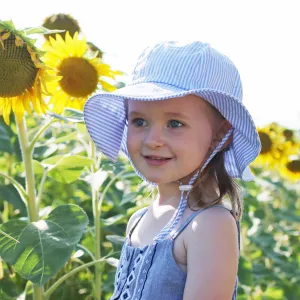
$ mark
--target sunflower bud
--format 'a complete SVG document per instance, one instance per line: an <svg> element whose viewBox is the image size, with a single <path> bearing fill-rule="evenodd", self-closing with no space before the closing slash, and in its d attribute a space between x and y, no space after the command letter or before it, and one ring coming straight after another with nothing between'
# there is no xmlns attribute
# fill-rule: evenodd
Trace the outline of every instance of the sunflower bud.
<svg viewBox="0 0 300 300"><path fill-rule="evenodd" d="M42 26L48 29L54 30L58 29L59 30L66 30L64 31L65 32L57 33L62 36L63 39L65 39L66 32L68 31L72 38L76 32L80 32L80 28L78 22L73 18L69 15L65 14L55 14L46 18ZM50 37L55 38L56 34L46 34L44 35L47 40L51 39L50 38Z"/></svg>

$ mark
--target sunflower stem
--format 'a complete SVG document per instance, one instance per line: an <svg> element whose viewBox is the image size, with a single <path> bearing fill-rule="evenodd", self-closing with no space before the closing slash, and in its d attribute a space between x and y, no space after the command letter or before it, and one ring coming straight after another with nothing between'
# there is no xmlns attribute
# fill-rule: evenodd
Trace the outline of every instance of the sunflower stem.
<svg viewBox="0 0 300 300"><path fill-rule="evenodd" d="M27 205L28 200L28 196L25 190L20 183L15 180L15 179L4 173L0 172L0 176L4 177L8 182L12 183L18 192L21 198L26 205Z"/></svg>
<svg viewBox="0 0 300 300"><path fill-rule="evenodd" d="M18 135L25 169L26 192L28 197L27 200L27 205L28 217L30 222L36 222L39 218L38 209L36 201L35 186L35 181L33 165L32 154L32 149L29 145L28 138L26 122L24 117L21 122L17 122ZM34 300L43 300L43 288L35 284L33 286L33 296Z"/></svg>
<svg viewBox="0 0 300 300"><path fill-rule="evenodd" d="M43 192L45 182L47 178L48 172L45 170L44 170L42 178L40 182L39 188L38 189L38 193L36 203L37 201L37 205L38 207L41 200Z"/></svg>
<svg viewBox="0 0 300 300"><path fill-rule="evenodd" d="M127 172L129 171L125 170L127 169L123 170L114 176L109 182L104 189L98 202L98 206L101 206L108 190L113 183L120 177Z"/></svg>
<svg viewBox="0 0 300 300"><path fill-rule="evenodd" d="M101 211L101 206L98 205L99 197L99 189L94 187L92 184L92 199L93 211L95 231L95 259L97 260L101 259L101 249L100 245L101 233L100 221ZM101 299L102 289L102 283L101 276L102 278L101 268L101 264L100 266L99 264L95 266L95 280L94 287L95 285L94 296L95 300L99 300ZM95 174L97 170L96 161L96 150L95 145L91 139L90 140L90 156L93 160L93 164L91 166L91 170L92 174Z"/></svg>
<svg viewBox="0 0 300 300"><path fill-rule="evenodd" d="M28 151L32 152L34 148L35 144L40 137L43 133L46 130L54 123L58 121L57 119L53 118L52 118L45 124L44 124L36 134L30 143L30 145L28 147Z"/></svg>
<svg viewBox="0 0 300 300"><path fill-rule="evenodd" d="M92 260L96 260L93 254L89 249L84 246L80 244L78 244L77 247L85 251L92 259Z"/></svg>
<svg viewBox="0 0 300 300"><path fill-rule="evenodd" d="M9 220L10 206L8 202L9 201L3 201L3 210L1 218L2 216L3 223L8 221ZM11 156L12 155L6 154L5 157L7 168L7 172L8 176L11 176L12 161ZM9 183L9 180L7 179L4 180L5 184L6 185L10 184Z"/></svg>
<svg viewBox="0 0 300 300"><path fill-rule="evenodd" d="M96 265L96 267L100 263L105 261L106 257L102 257L104 258L98 260L89 262L74 269L67 273L63 276L58 279L45 293L45 299L49 299L50 295L57 289L59 285L63 283L65 280L82 270L91 266Z"/></svg>
<svg viewBox="0 0 300 300"><path fill-rule="evenodd" d="M3 224L4 223L8 221L9 219L9 203L7 201L3 201L3 210L1 215L2 219Z"/></svg>

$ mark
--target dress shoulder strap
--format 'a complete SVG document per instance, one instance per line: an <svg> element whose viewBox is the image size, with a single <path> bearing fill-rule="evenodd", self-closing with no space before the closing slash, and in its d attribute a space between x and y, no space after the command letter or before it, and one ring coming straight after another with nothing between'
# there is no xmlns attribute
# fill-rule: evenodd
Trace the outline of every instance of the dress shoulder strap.
<svg viewBox="0 0 300 300"><path fill-rule="evenodd" d="M172 239L175 240L176 238L184 229L197 215L205 210L210 208L213 207L221 207L227 210L232 214L232 210L222 205L213 205L202 209L200 209L191 214L190 216L186 218L182 224L180 225L178 229L176 229L172 235ZM240 250L240 226L239 221L236 221L238 232L238 244Z"/></svg>
<svg viewBox="0 0 300 300"><path fill-rule="evenodd" d="M138 217L135 221L133 225L128 234L129 237L131 237L133 231L143 216L147 211L148 209L148 207L145 207L136 212L137 214L138 212Z"/></svg>

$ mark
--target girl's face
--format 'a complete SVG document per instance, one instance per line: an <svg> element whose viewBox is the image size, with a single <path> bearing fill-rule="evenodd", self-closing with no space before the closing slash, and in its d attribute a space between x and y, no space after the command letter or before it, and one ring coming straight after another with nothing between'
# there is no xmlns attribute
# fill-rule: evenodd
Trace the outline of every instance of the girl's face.
<svg viewBox="0 0 300 300"><path fill-rule="evenodd" d="M195 95L188 95L184 97L158 101L142 101L128 100L128 132L127 145L130 157L134 165L147 180L159 184L169 183L183 178L194 172L202 163L207 153L214 134L219 124L220 116L206 101Z"/></svg>

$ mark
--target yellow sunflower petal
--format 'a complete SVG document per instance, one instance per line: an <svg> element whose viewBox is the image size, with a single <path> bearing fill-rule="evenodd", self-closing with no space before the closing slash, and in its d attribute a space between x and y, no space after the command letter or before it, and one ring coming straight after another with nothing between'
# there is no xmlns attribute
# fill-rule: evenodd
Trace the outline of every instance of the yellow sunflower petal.
<svg viewBox="0 0 300 300"><path fill-rule="evenodd" d="M76 40L74 39L78 36L77 35L75 32L74 38L72 39L69 33L70 32L67 32L65 38L66 44L68 45L70 52L71 50L70 55L73 56L72 53L73 51L74 53L74 45L73 40Z"/></svg>
<svg viewBox="0 0 300 300"><path fill-rule="evenodd" d="M24 42L20 37L16 35L15 38L15 43L17 47L23 47L24 43Z"/></svg>
<svg viewBox="0 0 300 300"><path fill-rule="evenodd" d="M31 112L30 102L31 102L29 93L25 93L27 94L24 94L22 98L22 102L24 107L28 114L29 113Z"/></svg>
<svg viewBox="0 0 300 300"><path fill-rule="evenodd" d="M2 36L1 34L2 41L3 41L9 38L11 34L11 32L8 32L4 33Z"/></svg>
<svg viewBox="0 0 300 300"><path fill-rule="evenodd" d="M5 105L5 100L2 98L0 98L0 111L2 111Z"/></svg>
<svg viewBox="0 0 300 300"><path fill-rule="evenodd" d="M56 34L56 41L55 46L59 52L60 51L63 55L63 57L68 57L69 53L69 50L64 40L61 36L61 35Z"/></svg>
<svg viewBox="0 0 300 300"><path fill-rule="evenodd" d="M11 111L11 104L10 102L6 97L5 101L6 99L5 104L3 110L3 118L6 124L9 125L10 123L10 116L9 118Z"/></svg>
<svg viewBox="0 0 300 300"><path fill-rule="evenodd" d="M32 100L32 103L35 111L40 115L42 114L42 111L39 99L36 97L35 96Z"/></svg>
<svg viewBox="0 0 300 300"><path fill-rule="evenodd" d="M0 43L3 50L5 49L4 42L3 43L2 39L0 35Z"/></svg>
<svg viewBox="0 0 300 300"><path fill-rule="evenodd" d="M116 87L102 80L99 80L99 82L102 86L102 88L106 91L111 92L117 89Z"/></svg>
<svg viewBox="0 0 300 300"><path fill-rule="evenodd" d="M18 123L20 123L21 122L24 115L24 110L23 101L20 99L16 97L15 96L12 100L12 109L15 114Z"/></svg>
<svg viewBox="0 0 300 300"><path fill-rule="evenodd" d="M65 93L62 91L58 91L51 99L50 104L53 104L53 109L52 109L55 113L60 114L61 114L66 106L67 102L69 97L68 96L66 97Z"/></svg>

